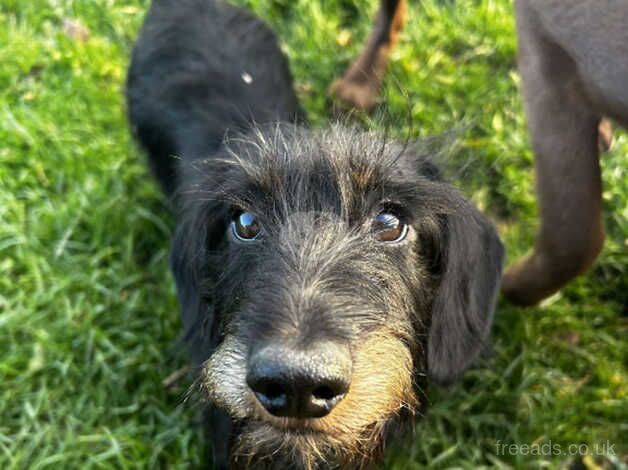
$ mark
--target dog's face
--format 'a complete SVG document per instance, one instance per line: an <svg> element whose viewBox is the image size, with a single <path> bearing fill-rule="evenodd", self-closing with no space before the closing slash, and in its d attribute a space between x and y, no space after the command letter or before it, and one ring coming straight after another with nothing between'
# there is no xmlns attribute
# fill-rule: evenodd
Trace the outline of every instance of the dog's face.
<svg viewBox="0 0 628 470"><path fill-rule="evenodd" d="M202 381L211 403L227 411L235 423L232 457L237 467L306 468L361 467L380 451L388 425L410 415L421 403L421 388L427 375L444 382L453 379L469 366L488 334L501 270L502 248L490 224L449 186L439 180L433 166L400 146L369 135L336 127L322 133L281 125L226 142L223 153L205 161L197 161L186 170L182 191L183 210L174 245L172 260L187 333L203 366Z"/></svg>

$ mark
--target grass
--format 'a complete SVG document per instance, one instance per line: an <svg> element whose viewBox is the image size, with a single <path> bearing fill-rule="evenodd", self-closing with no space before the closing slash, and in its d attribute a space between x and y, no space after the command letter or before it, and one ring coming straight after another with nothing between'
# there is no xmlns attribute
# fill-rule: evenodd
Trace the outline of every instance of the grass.
<svg viewBox="0 0 628 470"><path fill-rule="evenodd" d="M126 128L122 90L129 54L148 2L137 0L0 0L0 469L84 468L187 468L202 464L203 448L195 406L183 400L187 382L165 391L160 382L186 361L171 348L179 332L177 305L167 263L167 246L174 222ZM590 469L626 467L628 424L627 324L628 292L628 134L617 131L614 148L602 158L607 238L604 251L592 270L537 308L518 309L500 300L494 334L494 353L453 388L430 390L430 412L407 437L396 442L386 458L385 468L558 468L571 463ZM387 118L398 136L425 137L455 129L457 144L451 157L457 182L498 225L511 261L529 249L537 225L530 146L520 99L512 6L509 0L425 0L411 4L408 25L394 54L386 85ZM298 91L316 126L324 124L328 114L326 87L357 52L377 7L376 0L239 0L274 26L290 59ZM85 43L64 33L65 20L78 20L90 33ZM603 455L571 457L569 444L587 444L591 452L603 453L606 440L615 446ZM499 443L533 446L528 451L504 452ZM563 452L538 452L549 442ZM341 47L339 36L350 41Z"/></svg>

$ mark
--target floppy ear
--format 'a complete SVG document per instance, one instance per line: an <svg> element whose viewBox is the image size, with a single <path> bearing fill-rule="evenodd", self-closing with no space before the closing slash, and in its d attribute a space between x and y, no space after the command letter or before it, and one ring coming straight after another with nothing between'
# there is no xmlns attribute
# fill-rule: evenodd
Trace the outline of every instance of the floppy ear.
<svg viewBox="0 0 628 470"><path fill-rule="evenodd" d="M438 383L448 383L460 376L470 366L484 347L490 332L501 276L504 253L504 249L492 224L474 207L460 196L456 202L456 210L445 217L441 248L441 276L433 306L431 324L428 335L428 376Z"/></svg>
<svg viewBox="0 0 628 470"><path fill-rule="evenodd" d="M209 239L216 238L217 233L213 236L209 227L210 219L203 213L185 216L178 224L171 248L170 259L171 270L175 280L183 327L183 340L189 347L195 363L199 364L205 361L211 353L215 345L215 322L214 307L203 284L207 277L207 264L209 253L208 247L219 241ZM217 227L222 225L217 223Z"/></svg>
<svg viewBox="0 0 628 470"><path fill-rule="evenodd" d="M180 307L180 312L183 325L183 341L189 346L194 358L195 363L204 361L202 357L204 350L209 349L206 340L208 335L204 334L211 326L212 319L209 305L202 297L200 283L202 270L199 258L204 255L198 252L196 256L191 256L197 243L192 234L188 233L189 224L181 224L177 228L171 247L170 261L171 269L175 280L177 295Z"/></svg>

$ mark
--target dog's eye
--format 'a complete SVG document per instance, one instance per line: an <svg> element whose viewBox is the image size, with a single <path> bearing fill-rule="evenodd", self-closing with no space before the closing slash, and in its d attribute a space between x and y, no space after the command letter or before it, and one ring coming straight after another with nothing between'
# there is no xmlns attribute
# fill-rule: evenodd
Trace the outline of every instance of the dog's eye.
<svg viewBox="0 0 628 470"><path fill-rule="evenodd" d="M257 239L261 230L261 226L255 215L249 212L240 212L235 217L231 225L234 236L241 241L251 241Z"/></svg>
<svg viewBox="0 0 628 470"><path fill-rule="evenodd" d="M373 219L372 228L378 240L384 242L395 242L403 240L407 234L408 228L407 224L404 224L398 217L391 213L382 212Z"/></svg>

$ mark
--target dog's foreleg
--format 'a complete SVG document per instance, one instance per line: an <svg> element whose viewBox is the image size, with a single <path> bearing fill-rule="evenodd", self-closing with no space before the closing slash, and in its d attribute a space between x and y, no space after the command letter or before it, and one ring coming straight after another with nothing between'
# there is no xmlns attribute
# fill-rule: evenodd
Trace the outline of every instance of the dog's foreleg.
<svg viewBox="0 0 628 470"><path fill-rule="evenodd" d="M541 220L533 253L510 267L503 280L503 292L511 301L526 305L534 304L557 291L570 280L587 269L595 259L602 247L604 236L601 212L601 183L599 162L598 127L601 117L588 102L584 85L579 78L576 65L560 46L553 43L543 34L534 12L528 11L527 2L516 1L520 65L527 116L535 158L536 182Z"/></svg>
<svg viewBox="0 0 628 470"><path fill-rule="evenodd" d="M337 80L331 85L330 90L334 97L342 106L367 111L371 110L376 104L377 100L389 59L390 53L398 39L399 34L405 22L406 0L382 0L375 22L374 28L362 52L349 67L341 78Z"/></svg>

